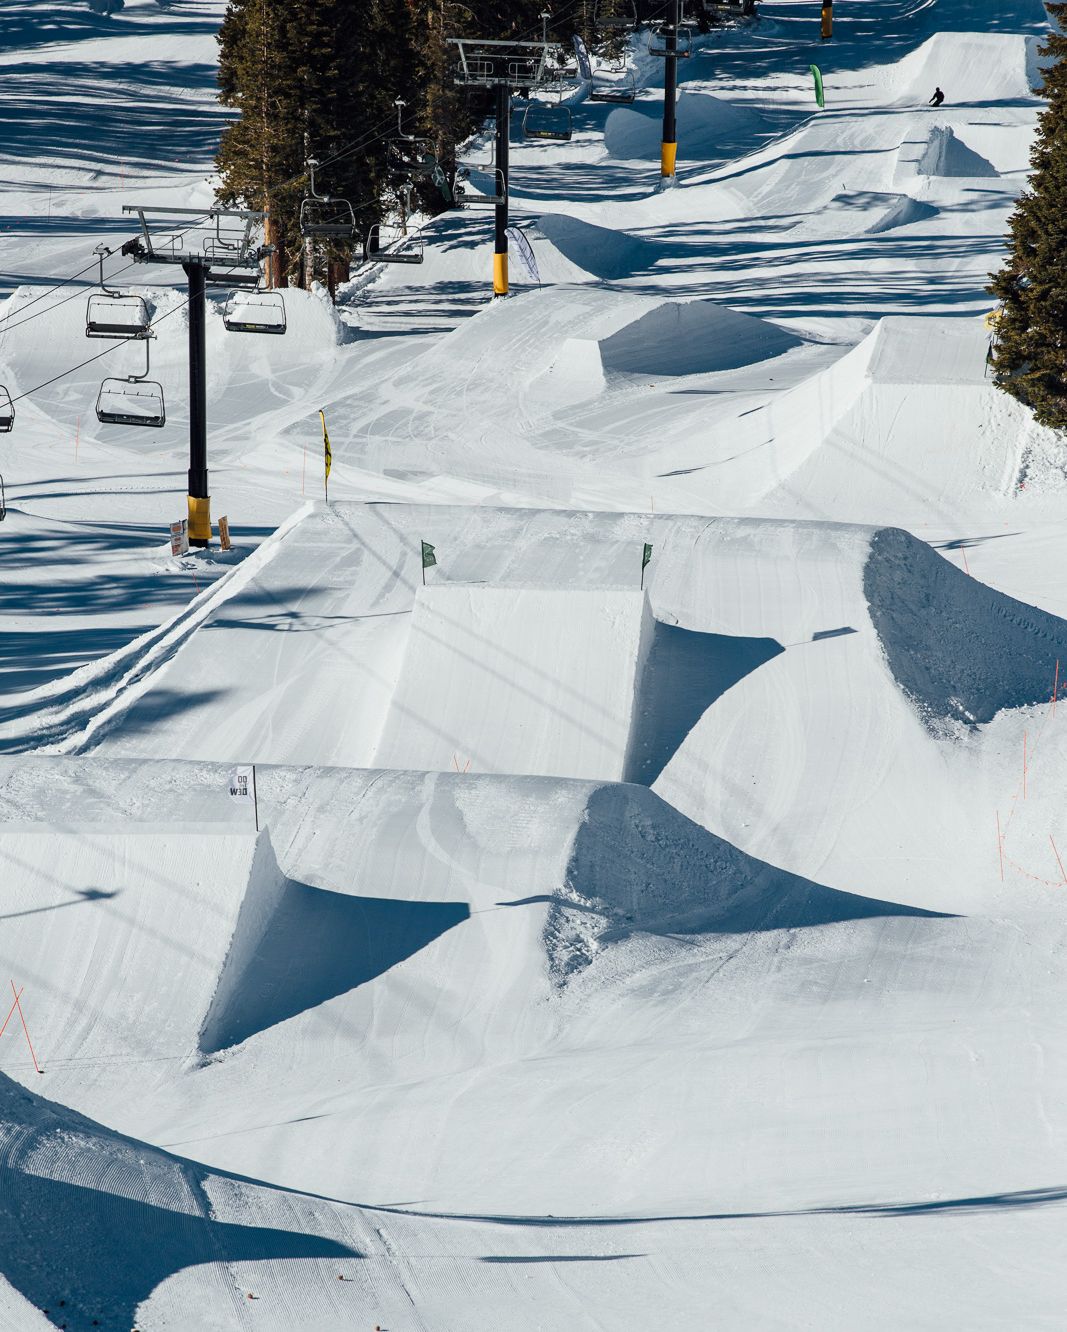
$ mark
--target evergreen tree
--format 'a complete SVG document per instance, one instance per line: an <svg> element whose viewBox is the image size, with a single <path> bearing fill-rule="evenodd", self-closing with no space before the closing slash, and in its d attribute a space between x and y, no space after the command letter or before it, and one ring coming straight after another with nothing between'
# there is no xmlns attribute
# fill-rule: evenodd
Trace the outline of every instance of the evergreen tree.
<svg viewBox="0 0 1067 1332"><path fill-rule="evenodd" d="M1040 92L1049 102L1039 118L1037 136L1031 154L1032 176L1010 220L1009 257L988 288L1000 302L990 359L996 384L1030 407L1040 424L1067 430L1067 34L1067 3L1048 3L1047 9L1060 31L1051 33L1041 53L1056 59L1044 73Z"/></svg>

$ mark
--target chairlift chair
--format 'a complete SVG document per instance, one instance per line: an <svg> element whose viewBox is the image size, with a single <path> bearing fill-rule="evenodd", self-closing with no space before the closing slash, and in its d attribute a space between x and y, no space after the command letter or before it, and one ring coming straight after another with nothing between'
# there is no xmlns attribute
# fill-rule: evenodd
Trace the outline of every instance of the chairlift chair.
<svg viewBox="0 0 1067 1332"><path fill-rule="evenodd" d="M634 0L597 0L594 10L594 24L604 30L634 30L638 25L638 15Z"/></svg>
<svg viewBox="0 0 1067 1332"><path fill-rule="evenodd" d="M14 406L9 392L6 387L0 384L0 433L12 432L15 416Z"/></svg>
<svg viewBox="0 0 1067 1332"><path fill-rule="evenodd" d="M621 104L630 104L636 100L636 82L632 71L623 70L620 77L607 78L599 71L595 71L589 93L589 99L594 102Z"/></svg>
<svg viewBox="0 0 1067 1332"><path fill-rule="evenodd" d="M322 238L351 239L355 233L356 221L353 207L347 199L341 198L333 199L328 196L317 194L315 188L315 172L319 165L317 160L309 159L307 165L310 175L309 192L301 203L299 215L299 229L304 238Z"/></svg>
<svg viewBox="0 0 1067 1332"><path fill-rule="evenodd" d="M483 192L476 194L464 191L462 196L463 206L474 206L495 207L507 202L507 189L503 171L498 168L487 171L474 171L465 167L462 179L475 183L472 178L476 174L480 177L482 183L476 186ZM492 181L491 187L487 182Z"/></svg>
<svg viewBox="0 0 1067 1332"><path fill-rule="evenodd" d="M529 139L554 142L569 142L572 137L572 114L569 107L560 105L553 106L531 101L525 110L522 121L522 133L524 138Z"/></svg>
<svg viewBox="0 0 1067 1332"><path fill-rule="evenodd" d="M285 335L287 328L286 310L282 294L277 292L234 290L230 295L224 309L223 320L226 331L260 334Z"/></svg>
<svg viewBox="0 0 1067 1332"><path fill-rule="evenodd" d="M4 520L7 514L6 503L6 494L2 475L0 475L0 523Z"/></svg>
<svg viewBox="0 0 1067 1332"><path fill-rule="evenodd" d="M665 59L669 54L666 37L667 29L666 25L657 25L650 31L647 48L649 55ZM692 31L689 27L679 26L676 30L676 49L674 53L678 59L691 57L692 51Z"/></svg>
<svg viewBox="0 0 1067 1332"><path fill-rule="evenodd" d="M149 339L144 340L146 359L144 373L123 378L107 378L101 384L96 404L96 416L101 423L128 426L162 428L166 421L165 404L162 386L157 382L148 380L150 362Z"/></svg>
<svg viewBox="0 0 1067 1332"><path fill-rule="evenodd" d="M99 260L99 291L89 295L86 313L86 337L123 340L144 338L149 335L150 317L147 303L143 297L110 289L104 281L103 261L112 251L101 243L93 249Z"/></svg>
<svg viewBox="0 0 1067 1332"><path fill-rule="evenodd" d="M424 260L425 242L420 229L406 234L401 229L375 224L370 227L364 242L364 257L366 261L378 263L421 264Z"/></svg>
<svg viewBox="0 0 1067 1332"><path fill-rule="evenodd" d="M149 310L145 299L136 295L105 291L89 295L86 317L86 336L90 338L127 339L145 338L150 322Z"/></svg>

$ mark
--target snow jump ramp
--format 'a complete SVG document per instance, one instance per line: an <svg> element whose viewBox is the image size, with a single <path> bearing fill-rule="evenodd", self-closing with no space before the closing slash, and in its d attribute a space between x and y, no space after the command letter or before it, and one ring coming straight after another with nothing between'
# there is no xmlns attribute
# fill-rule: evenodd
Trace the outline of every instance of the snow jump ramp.
<svg viewBox="0 0 1067 1332"><path fill-rule="evenodd" d="M635 699L652 637L653 622L644 592L634 589L560 589L445 585L418 590L405 656L374 763L380 767L559 776L621 780L626 771Z"/></svg>

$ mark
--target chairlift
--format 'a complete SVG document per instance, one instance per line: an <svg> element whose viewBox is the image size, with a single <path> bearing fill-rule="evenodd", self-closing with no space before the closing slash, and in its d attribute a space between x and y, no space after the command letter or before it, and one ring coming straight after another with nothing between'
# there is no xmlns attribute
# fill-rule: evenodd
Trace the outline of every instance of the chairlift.
<svg viewBox="0 0 1067 1332"><path fill-rule="evenodd" d="M0 383L0 433L8 433L12 431L15 417L14 406L9 392L5 386Z"/></svg>
<svg viewBox="0 0 1067 1332"><path fill-rule="evenodd" d="M473 206L496 207L507 202L507 187L503 171L498 168L487 171L474 171L464 167L461 172L457 172L457 177L475 184L481 192L476 194L457 188L457 198L461 198L464 206ZM481 183L474 181L474 174L479 177Z"/></svg>
<svg viewBox="0 0 1067 1332"><path fill-rule="evenodd" d="M589 101L618 104L630 104L636 100L636 84L633 72L629 70L622 70L620 77L613 74L609 78L602 71L595 71L589 93Z"/></svg>
<svg viewBox="0 0 1067 1332"><path fill-rule="evenodd" d="M99 279L100 291L89 295L86 314L86 336L90 338L104 338L121 340L138 339L148 336L150 317L147 303L143 297L110 289L104 282L103 261L112 251L101 243L93 250L99 261Z"/></svg>
<svg viewBox="0 0 1067 1332"><path fill-rule="evenodd" d="M649 54L654 57L665 58L672 53L679 59L691 57L692 51L692 30L688 27L680 26L675 29L676 40L675 44L676 48L673 53L668 50L667 39L668 25L657 25L650 30L647 49Z"/></svg>
<svg viewBox="0 0 1067 1332"><path fill-rule="evenodd" d="M607 31L631 30L636 29L639 23L636 5L633 0L597 0L594 10L594 25Z"/></svg>
<svg viewBox="0 0 1067 1332"><path fill-rule="evenodd" d="M250 291L234 290L230 295L224 309L223 320L226 331L260 334L285 334L287 329L286 309L282 293L267 291Z"/></svg>
<svg viewBox="0 0 1067 1332"><path fill-rule="evenodd" d="M572 137L572 114L569 107L561 105L554 106L531 101L524 112L521 126L523 137L527 139L556 142L569 142Z"/></svg>
<svg viewBox="0 0 1067 1332"><path fill-rule="evenodd" d="M6 494L2 475L0 475L0 523L7 517L6 498Z"/></svg>
<svg viewBox="0 0 1067 1332"><path fill-rule="evenodd" d="M306 162L310 175L309 192L301 203L299 215L299 229L304 238L324 238L351 239L355 233L356 221L353 207L346 198L332 199L328 196L317 194L315 188L315 172L319 165L318 160L310 159Z"/></svg>
<svg viewBox="0 0 1067 1332"><path fill-rule="evenodd" d="M96 416L102 424L159 428L165 425L166 419L163 389L159 383L147 379L150 364L149 339L144 340L146 364L143 374L117 378L107 378L101 384L96 404Z"/></svg>
<svg viewBox="0 0 1067 1332"><path fill-rule="evenodd" d="M420 264L424 261L425 242L421 230L405 233L402 228L375 224L370 227L364 242L364 259L369 262L381 263Z"/></svg>

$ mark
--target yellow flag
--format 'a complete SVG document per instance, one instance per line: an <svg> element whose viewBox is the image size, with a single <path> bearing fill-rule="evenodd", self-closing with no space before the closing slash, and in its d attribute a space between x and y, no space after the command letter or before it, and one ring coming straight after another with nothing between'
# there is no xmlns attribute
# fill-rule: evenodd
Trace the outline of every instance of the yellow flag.
<svg viewBox="0 0 1067 1332"><path fill-rule="evenodd" d="M332 452L324 415L324 412L320 409L319 413L322 423L324 450L325 479L329 479L332 463Z"/></svg>

